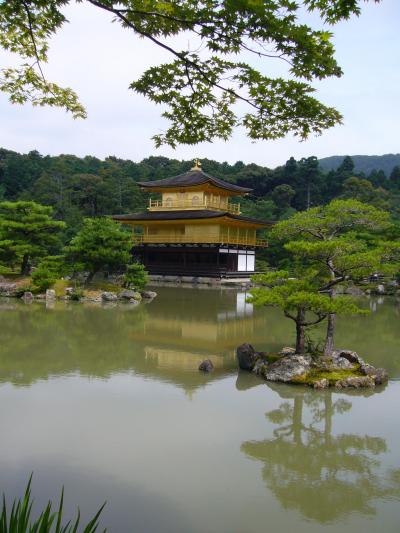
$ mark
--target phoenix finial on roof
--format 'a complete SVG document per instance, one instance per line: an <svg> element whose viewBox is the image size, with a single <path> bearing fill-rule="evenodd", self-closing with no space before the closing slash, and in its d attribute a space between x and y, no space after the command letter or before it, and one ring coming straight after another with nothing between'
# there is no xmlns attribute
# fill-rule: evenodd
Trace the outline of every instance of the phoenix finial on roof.
<svg viewBox="0 0 400 533"><path fill-rule="evenodd" d="M192 171L195 170L202 170L201 165L201 163L199 159L197 157L194 161L195 164L194 165L191 169Z"/></svg>

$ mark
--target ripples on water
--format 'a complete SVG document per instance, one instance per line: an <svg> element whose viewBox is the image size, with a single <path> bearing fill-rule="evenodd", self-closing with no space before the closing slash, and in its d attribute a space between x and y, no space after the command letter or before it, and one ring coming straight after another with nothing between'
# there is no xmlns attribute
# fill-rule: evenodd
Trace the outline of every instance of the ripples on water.
<svg viewBox="0 0 400 533"><path fill-rule="evenodd" d="M385 388L363 394L319 393L298 387L266 384L249 374L237 373L234 353L236 345L249 340L260 350L275 350L285 345L292 334L291 324L273 309L255 309L245 302L245 294L234 290L201 290L164 288L153 302L133 307L124 304L118 307L58 303L50 309L43 304L26 305L8 300L0 302L0 490L13 497L22 491L30 472L34 470L34 492L38 507L65 487L68 513L79 504L86 516L91 515L105 499L108 503L102 519L111 532L267 532L310 531L355 532L398 531L400 482L399 428L396 422L400 383L392 382ZM400 376L399 337L398 331L399 309L394 300L364 300L373 312L369 315L339 321L338 345L355 349L373 364L386 367L393 377ZM217 369L207 376L196 371L200 361L209 356Z"/></svg>

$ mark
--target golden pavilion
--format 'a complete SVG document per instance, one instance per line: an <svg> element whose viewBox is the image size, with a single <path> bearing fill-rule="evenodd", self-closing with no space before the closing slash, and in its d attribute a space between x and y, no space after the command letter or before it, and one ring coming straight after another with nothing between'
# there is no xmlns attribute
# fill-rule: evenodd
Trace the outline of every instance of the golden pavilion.
<svg viewBox="0 0 400 533"><path fill-rule="evenodd" d="M150 199L147 211L138 213L113 216L116 221L133 226L134 245L133 254L143 263L150 274L157 275L224 277L243 277L255 271L255 252L257 247L265 247L267 242L257 237L257 230L267 227L273 223L258 220L241 215L240 204L231 200L247 195L251 190L208 175L202 169L197 159L195 165L190 171L178 176L155 181L139 182L140 187L147 192L161 194L161 199Z"/></svg>

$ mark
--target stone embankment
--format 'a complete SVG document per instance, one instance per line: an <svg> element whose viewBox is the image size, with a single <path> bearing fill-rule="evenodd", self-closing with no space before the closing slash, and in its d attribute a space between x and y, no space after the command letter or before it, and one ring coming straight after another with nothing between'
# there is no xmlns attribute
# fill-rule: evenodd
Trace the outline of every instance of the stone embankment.
<svg viewBox="0 0 400 533"><path fill-rule="evenodd" d="M107 291L101 292L100 296L96 297L96 301L100 300L106 302L124 301L131 303L139 303L143 299L151 300L157 296L157 293L152 291L139 291L128 289L126 289L118 293Z"/></svg>
<svg viewBox="0 0 400 533"><path fill-rule="evenodd" d="M85 302L127 302L135 304L143 300L149 301L153 299L157 296L156 292L148 290L140 290L126 289L122 290L116 286L115 291L92 290L90 287L84 290L77 289L74 287L65 287L63 295L57 295L55 290L51 289L47 289L45 293L34 294L30 291L24 291L18 283L6 282L0 282L0 297L21 298L24 302L29 303L35 300L44 300L47 302L53 302L57 300Z"/></svg>
<svg viewBox="0 0 400 533"><path fill-rule="evenodd" d="M83 303L88 302L92 302L115 303L120 302L124 303L137 304L144 300L149 301L153 299L157 296L157 293L153 291L143 290L139 291L131 289L126 289L119 292L107 291L88 291L78 298L76 297L76 293L73 288L66 288L66 295L61 297L62 300L72 300L79 301ZM46 300L47 298L47 293L50 291L46 291Z"/></svg>
<svg viewBox="0 0 400 533"><path fill-rule="evenodd" d="M354 297L363 296L393 296L400 297L400 283L396 280L384 280L386 281L365 283L360 285L356 285L350 284L346 286L338 286L337 293L347 294Z"/></svg>
<svg viewBox="0 0 400 533"><path fill-rule="evenodd" d="M2 281L0 283L0 296L5 297L15 297L19 288L18 284L17 283Z"/></svg>
<svg viewBox="0 0 400 533"><path fill-rule="evenodd" d="M372 388L388 381L388 373L383 369L374 367L366 362L354 351L342 350L337 350L330 356L313 356L309 354L298 355L293 348L285 348L277 355L268 355L260 352L256 352L250 344L245 343L237 348L237 357L240 369L252 372L268 381L307 385L317 389L323 389L331 387L338 389L357 388Z"/></svg>
<svg viewBox="0 0 400 533"><path fill-rule="evenodd" d="M157 286L186 287L200 287L198 288L207 287L227 287L247 289L253 286L250 275L238 278L221 278L201 276L188 276L166 275L149 275L149 279L152 285Z"/></svg>

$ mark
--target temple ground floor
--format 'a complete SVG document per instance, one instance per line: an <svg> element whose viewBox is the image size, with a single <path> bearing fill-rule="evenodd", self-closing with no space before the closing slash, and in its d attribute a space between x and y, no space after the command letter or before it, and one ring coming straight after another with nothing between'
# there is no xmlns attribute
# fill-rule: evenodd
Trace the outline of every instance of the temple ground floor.
<svg viewBox="0 0 400 533"><path fill-rule="evenodd" d="M240 246L203 245L165 244L142 244L133 248L132 252L135 258L141 261L150 275L203 277L220 278L246 278L255 273L255 248Z"/></svg>

